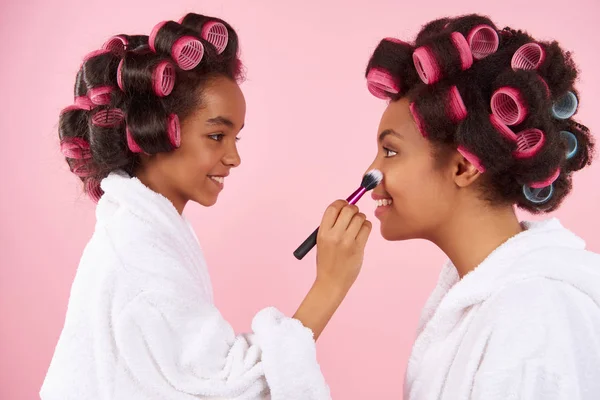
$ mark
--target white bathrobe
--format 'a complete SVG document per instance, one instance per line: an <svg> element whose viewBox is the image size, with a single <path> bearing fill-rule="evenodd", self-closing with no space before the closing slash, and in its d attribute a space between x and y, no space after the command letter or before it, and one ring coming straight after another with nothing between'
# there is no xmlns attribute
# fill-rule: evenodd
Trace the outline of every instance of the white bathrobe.
<svg viewBox="0 0 600 400"><path fill-rule="evenodd" d="M460 281L454 266L450 263L443 269L438 284L424 308L406 374L404 397L410 400L442 399L447 400L538 400L600 400L600 256L585 250L585 243L554 219L541 222L524 224L527 230L509 240L495 251L479 266Z"/></svg>
<svg viewBox="0 0 600 400"><path fill-rule="evenodd" d="M127 400L256 399L293 400L330 399L330 394L317 361L313 333L297 320L286 317L274 308L263 309L255 317L252 324L253 333L237 336L213 304L211 284L201 249L191 227L167 199L145 187L140 181L123 173L113 173L101 183L105 193L98 205L96 229L84 252L72 287L65 324L40 394L43 400Z"/></svg>

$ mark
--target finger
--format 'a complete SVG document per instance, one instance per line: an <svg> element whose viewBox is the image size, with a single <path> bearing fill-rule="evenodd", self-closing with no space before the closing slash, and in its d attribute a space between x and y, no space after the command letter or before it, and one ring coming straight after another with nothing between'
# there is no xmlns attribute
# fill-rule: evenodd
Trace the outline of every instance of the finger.
<svg viewBox="0 0 600 400"><path fill-rule="evenodd" d="M362 213L358 213L353 216L351 221L347 229L345 234L350 240L354 241L356 238L363 224L366 220L366 215Z"/></svg>
<svg viewBox="0 0 600 400"><path fill-rule="evenodd" d="M352 205L348 204L341 210L337 219L332 229L340 234L346 231L352 219L359 211L358 207L356 205Z"/></svg>
<svg viewBox="0 0 600 400"><path fill-rule="evenodd" d="M345 200L337 200L327 207L324 213L320 226L326 230L330 229L334 226L339 215L341 211L347 203Z"/></svg>
<svg viewBox="0 0 600 400"><path fill-rule="evenodd" d="M366 220L361 227L356 238L357 243L361 246L363 247L365 246L370 234L372 230L372 224L370 221Z"/></svg>

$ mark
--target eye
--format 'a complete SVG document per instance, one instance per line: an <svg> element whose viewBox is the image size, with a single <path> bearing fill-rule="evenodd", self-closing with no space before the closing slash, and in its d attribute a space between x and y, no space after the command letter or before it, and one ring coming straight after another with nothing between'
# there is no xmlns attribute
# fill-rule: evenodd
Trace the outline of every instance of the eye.
<svg viewBox="0 0 600 400"><path fill-rule="evenodd" d="M383 150L386 158L392 157L398 154L397 152L389 149L385 147L383 147Z"/></svg>
<svg viewBox="0 0 600 400"><path fill-rule="evenodd" d="M209 135L209 138L216 141L221 141L223 139L224 135L225 134L219 133L217 134L215 134Z"/></svg>
<svg viewBox="0 0 600 400"><path fill-rule="evenodd" d="M238 142L242 139L239 137L237 137L235 138L236 142Z"/></svg>

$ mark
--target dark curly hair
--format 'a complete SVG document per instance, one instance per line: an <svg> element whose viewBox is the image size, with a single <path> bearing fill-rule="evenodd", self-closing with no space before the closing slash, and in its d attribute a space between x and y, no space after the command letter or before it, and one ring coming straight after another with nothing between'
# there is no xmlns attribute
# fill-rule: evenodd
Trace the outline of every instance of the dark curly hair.
<svg viewBox="0 0 600 400"><path fill-rule="evenodd" d="M588 128L571 119L578 106L578 95L574 87L578 71L569 53L562 50L558 43L537 41L526 33L508 28L499 31L489 18L478 15L466 15L455 18L438 19L424 25L413 43L387 37L380 42L369 61L365 73L369 89L375 96L393 101L406 97L410 102L410 110L421 133L433 143L436 157L443 159L449 152L457 149L481 171L485 198L494 203L514 204L532 213L549 212L557 209L571 189L571 173L591 164L593 152L593 140Z"/></svg>
<svg viewBox="0 0 600 400"><path fill-rule="evenodd" d="M140 153L153 154L172 151L179 145L179 120L183 120L201 105L202 90L207 81L217 76L224 76L239 82L242 78L242 65L238 56L238 43L237 34L230 25L221 19L195 14L188 14L178 22L169 21L158 24L150 35L118 35L111 38L99 49L85 57L75 80L75 103L61 111L58 131L62 152L71 170L83 181L85 192L96 202L103 195L99 182L113 171L121 169L133 175L140 161Z"/></svg>

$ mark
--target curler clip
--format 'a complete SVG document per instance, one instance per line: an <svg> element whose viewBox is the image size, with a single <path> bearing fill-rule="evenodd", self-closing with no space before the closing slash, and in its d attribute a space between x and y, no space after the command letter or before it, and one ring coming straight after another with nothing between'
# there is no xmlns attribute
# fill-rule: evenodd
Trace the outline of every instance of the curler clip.
<svg viewBox="0 0 600 400"><path fill-rule="evenodd" d="M399 93L400 89L398 83L394 79L389 72L381 68L373 68L369 70L367 77L367 85L369 92L376 97L381 99L385 99L388 97L385 93L394 94Z"/></svg>
<svg viewBox="0 0 600 400"><path fill-rule="evenodd" d="M201 37L213 45L216 49L218 54L220 54L226 49L228 42L228 31L225 25L219 22L215 21L211 21L204 24L201 33Z"/></svg>

